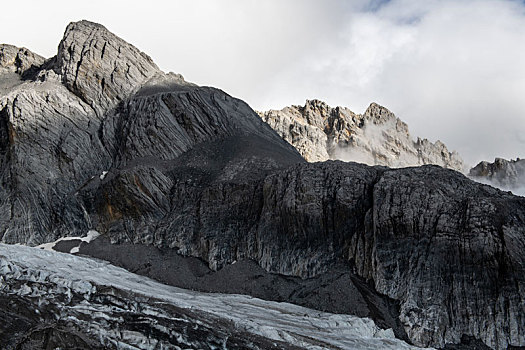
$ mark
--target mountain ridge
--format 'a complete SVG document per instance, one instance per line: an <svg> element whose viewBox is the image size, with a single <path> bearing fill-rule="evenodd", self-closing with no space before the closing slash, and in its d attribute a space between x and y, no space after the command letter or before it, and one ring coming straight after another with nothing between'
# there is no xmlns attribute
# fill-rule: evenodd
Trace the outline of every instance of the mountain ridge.
<svg viewBox="0 0 525 350"><path fill-rule="evenodd" d="M501 158L496 158L492 163L485 161L479 163L469 171L469 176L477 181L484 182L505 190L510 190L517 194L524 196L525 194L525 160L519 158L508 160Z"/></svg>
<svg viewBox="0 0 525 350"><path fill-rule="evenodd" d="M460 343L464 335L476 338L494 348L503 349L510 345L525 345L525 307L521 301L524 289L525 201L519 197L474 182L455 171L431 165L399 169L337 161L308 163L245 103L219 90L185 83L179 75L164 75L133 47L123 50L138 66L127 71L116 60L122 40L87 22L69 25L64 37L62 49L71 54L45 61L29 79L16 81L16 86L2 90L0 97L0 159L2 168L0 194L0 240L5 243L39 244L67 236L82 236L90 230L96 230L112 243L146 244L204 260L213 271L244 259L251 259L268 272L304 278L318 276L342 264L373 287L374 291L400 302L399 319L410 341L419 346L441 346ZM9 63L8 79L17 72ZM383 115L370 112L370 117L380 120ZM104 40L115 40L114 45L104 46ZM474 312L480 308L491 312Z"/></svg>
<svg viewBox="0 0 525 350"><path fill-rule="evenodd" d="M439 140L434 143L418 137L414 142L409 132L408 125L395 116L392 112L376 103L371 103L363 114L357 114L345 107L330 107L324 102L316 99L306 101L304 106L292 106L277 110L258 112L258 115L291 144L309 161L324 161L330 159L361 162L370 165L382 165L392 167L401 167L434 164L463 172L465 167L462 158L455 152L449 152L446 146Z"/></svg>

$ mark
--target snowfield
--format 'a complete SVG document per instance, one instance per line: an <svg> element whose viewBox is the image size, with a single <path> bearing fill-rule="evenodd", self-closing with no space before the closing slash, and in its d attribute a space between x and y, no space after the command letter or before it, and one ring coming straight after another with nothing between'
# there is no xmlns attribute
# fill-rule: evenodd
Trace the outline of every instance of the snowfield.
<svg viewBox="0 0 525 350"><path fill-rule="evenodd" d="M200 320L194 319L196 325L200 324L202 319L222 320L238 333L251 334L271 340L309 349L418 349L394 337L392 330L383 330L376 326L372 320L353 316L325 313L291 304L266 301L242 295L210 294L186 290L161 284L145 277L139 276L105 262L73 255L24 246L0 244L0 294L31 299L37 306L35 313L45 312L44 306L52 304L61 318L65 318L105 344L128 349L174 349L178 348L139 331L120 331L122 312L131 312L158 319L171 319L170 307L188 311L186 315L197 314ZM104 303L98 295L109 289L114 298L119 297L120 302ZM169 333L171 331L159 323L155 326L161 331Z"/></svg>

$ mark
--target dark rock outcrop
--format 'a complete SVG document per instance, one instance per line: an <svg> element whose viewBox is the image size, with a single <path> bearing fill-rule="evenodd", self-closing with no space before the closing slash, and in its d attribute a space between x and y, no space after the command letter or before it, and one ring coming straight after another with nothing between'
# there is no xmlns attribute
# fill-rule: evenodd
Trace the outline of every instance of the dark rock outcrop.
<svg viewBox="0 0 525 350"><path fill-rule="evenodd" d="M459 342L464 335L476 338L494 348L503 349L510 345L525 345L525 256L525 199L473 182L457 172L435 166L395 169L334 161L311 164L260 119L249 106L219 90L190 84L177 75L160 73L149 58L102 27L85 21L69 25L56 57L44 62L29 81L21 81L0 95L0 211L0 235L2 242L35 245L65 236L80 236L95 228L114 243L147 244L202 259L215 271L244 258L253 260L268 272L304 278L322 275L342 265L372 284L377 292L400 302L399 319L410 340L417 345L441 346ZM370 111L368 119L380 119L383 114Z"/></svg>
<svg viewBox="0 0 525 350"><path fill-rule="evenodd" d="M160 249L156 247L130 243L108 244L107 238L102 237L80 247L79 254L104 260L138 274L152 278L162 283L186 289L217 293L243 294L267 300L291 303L326 312L353 315L372 318L377 325L386 329L391 328L398 339L409 340L399 319L399 306L397 302L376 292L373 286L349 270L346 264L335 266L326 272L315 277L306 279L267 272L252 260L236 261L217 271L210 270L206 261L192 257L184 257L170 249ZM69 241L61 241L54 247L56 251L70 252L72 245L68 245Z"/></svg>

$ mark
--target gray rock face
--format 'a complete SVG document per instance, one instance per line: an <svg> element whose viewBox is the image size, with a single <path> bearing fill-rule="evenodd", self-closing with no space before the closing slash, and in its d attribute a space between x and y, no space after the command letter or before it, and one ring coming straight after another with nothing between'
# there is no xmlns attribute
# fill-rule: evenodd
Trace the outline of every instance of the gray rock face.
<svg viewBox="0 0 525 350"><path fill-rule="evenodd" d="M524 278L522 273L515 274L516 269L523 269L523 256L515 247L521 246L525 229L523 200L513 196L504 194L487 186L476 186L466 179L448 171L436 171L432 168L423 168L386 173L377 184L374 191L373 229L375 241L374 250L373 277L377 290L402 301L400 317L410 338L418 344L430 343L443 345L443 341L456 342L462 334L474 335L489 346L502 349L511 344L523 344L524 307L522 289ZM508 330L507 336L502 336L501 329ZM364 264L362 271L366 274L367 268ZM406 252L400 255L391 252ZM398 284L392 281L405 281Z"/></svg>
<svg viewBox="0 0 525 350"><path fill-rule="evenodd" d="M31 70L36 69L44 63L44 58L32 52L25 48L18 48L12 45L0 44L0 72L5 71L16 73L22 76L28 74Z"/></svg>
<svg viewBox="0 0 525 350"><path fill-rule="evenodd" d="M316 100L307 101L305 106L295 106L287 107L279 111L272 110L259 113L260 117L272 127L280 135L297 149L305 159L312 162L333 159L348 161L355 161L371 165L382 165L392 167L402 167L434 164L463 172L464 165L462 160L456 152L449 152L445 145L439 141L433 143L425 139L418 138L414 142L408 131L408 126L387 109L374 103L370 105L363 115L357 114L344 107L332 108L323 102Z"/></svg>
<svg viewBox="0 0 525 350"><path fill-rule="evenodd" d="M23 242L35 244L54 237L83 232L88 226L82 214L82 205L75 199L74 194L78 187L92 176L91 172L109 167L110 157L97 135L100 123L89 106L60 84L53 72L48 72L46 81L25 82L0 97L0 133L3 137L0 148L2 172L1 177L0 207L4 214L0 220L0 235L5 242ZM64 226L57 223L63 222Z"/></svg>
<svg viewBox="0 0 525 350"><path fill-rule="evenodd" d="M525 199L473 182L457 172L434 166L403 169L390 169L336 161L311 164L269 127L249 106L219 90L186 83L180 75L160 73L150 59L97 24L82 22L69 25L56 57L44 62L29 78L0 93L0 211L0 241L35 245L65 236L80 236L95 228L114 243L147 244L203 259L213 271L239 260L251 259L269 272L305 278L321 275L342 264L372 284L376 291L400 302L400 321L410 340L417 345L443 346L447 343L459 343L463 335L476 338L493 348L504 349L508 344L525 346L525 256ZM406 126L385 109L373 104L362 117L341 108L332 109L313 101L303 109L289 110L296 139L304 141L303 155L321 132L327 137L326 154L347 146L364 144L368 154L388 164L407 157L421 164L433 159L448 167L459 167L456 156L437 145L411 142ZM375 125L386 142L378 149L372 147L364 136ZM423 153L424 147L441 150Z"/></svg>
<svg viewBox="0 0 525 350"><path fill-rule="evenodd" d="M475 183L454 172L431 168L382 171L353 164L335 163L301 164L268 176L259 184L229 182L203 186L201 178L193 179L196 183L188 187L178 184L172 200L175 205L170 214L156 226L155 232L137 232L138 225L125 220L122 226L127 228L130 239L138 242L147 234L155 244L171 246L183 254L201 257L216 269L239 259L252 258L267 270L278 273L306 277L322 274L340 261L348 260L359 275L374 282L376 290L401 302L401 320L409 337L415 344L440 346L459 342L463 334L473 335L492 347L504 349L509 344L523 344L524 307L522 301L523 275L523 246L525 202L521 199ZM127 238L113 234L115 241ZM182 181L191 179L177 175ZM111 229L116 233L124 230Z"/></svg>
<svg viewBox="0 0 525 350"><path fill-rule="evenodd" d="M63 38L59 45L55 70L61 75L64 85L88 104L100 115L114 107L122 100L127 97L160 71L151 58L123 40L114 35L101 25L85 21L68 24Z"/></svg>
<svg viewBox="0 0 525 350"><path fill-rule="evenodd" d="M479 181L486 181L498 187L513 190L517 190L520 194L520 190L525 195L525 160L520 159L512 160L508 160L497 157L493 163L483 161L470 170L469 176Z"/></svg>

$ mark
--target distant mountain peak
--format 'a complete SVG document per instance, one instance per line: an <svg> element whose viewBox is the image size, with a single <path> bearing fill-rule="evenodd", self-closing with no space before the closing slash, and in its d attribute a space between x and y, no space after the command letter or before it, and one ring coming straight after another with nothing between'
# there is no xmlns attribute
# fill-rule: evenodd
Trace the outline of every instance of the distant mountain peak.
<svg viewBox="0 0 525 350"><path fill-rule="evenodd" d="M286 107L280 111L272 110L265 112L259 112L259 116L273 128L287 141L297 149L305 159L312 162L333 159L361 162L371 165L383 165L391 167L401 167L434 164L453 169L463 171L463 161L456 152L449 152L445 145L439 141L433 143L425 139L418 138L414 141L409 132L408 125L395 116L391 111L375 102L371 103L363 114L357 114L345 107L331 107L323 101L316 99L306 101L304 106L294 106Z"/></svg>
<svg viewBox="0 0 525 350"><path fill-rule="evenodd" d="M525 193L525 159L508 160L497 157L493 163L486 161L481 161L474 167L470 169L469 176L474 179L481 182L487 182L494 186L507 190L511 190L517 194L524 195Z"/></svg>
<svg viewBox="0 0 525 350"><path fill-rule="evenodd" d="M390 110L383 106L378 104L379 103L372 102L366 110L364 114L365 118L372 120L375 124L384 123L388 121L399 120Z"/></svg>

